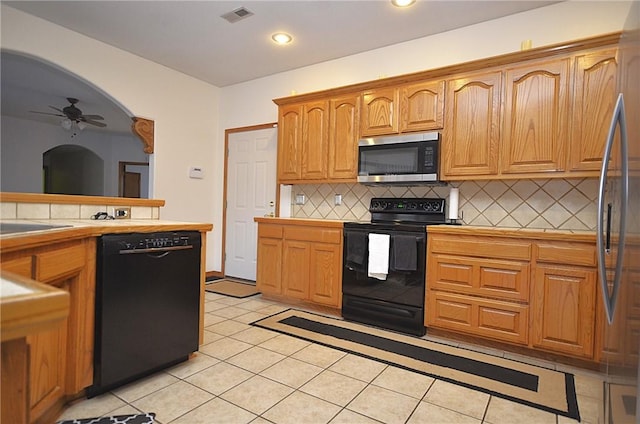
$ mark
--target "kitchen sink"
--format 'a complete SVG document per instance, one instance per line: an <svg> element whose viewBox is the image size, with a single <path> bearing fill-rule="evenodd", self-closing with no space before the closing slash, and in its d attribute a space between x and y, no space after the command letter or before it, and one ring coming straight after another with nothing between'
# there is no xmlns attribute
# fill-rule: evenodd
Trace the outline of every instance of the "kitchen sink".
<svg viewBox="0 0 640 424"><path fill-rule="evenodd" d="M59 228L70 227L70 225L52 225L46 224L24 223L18 223L0 222L0 234L10 234L26 232L39 231Z"/></svg>

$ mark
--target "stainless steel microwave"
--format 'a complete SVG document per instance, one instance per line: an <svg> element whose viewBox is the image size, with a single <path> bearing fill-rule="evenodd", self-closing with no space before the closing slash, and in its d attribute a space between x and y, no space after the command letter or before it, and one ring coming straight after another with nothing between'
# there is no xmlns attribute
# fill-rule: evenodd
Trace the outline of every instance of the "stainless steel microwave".
<svg viewBox="0 0 640 424"><path fill-rule="evenodd" d="M360 139L358 146L358 173L357 182L364 184L385 184L410 185L432 183L439 183L439 161L440 133L435 132L417 133L394 136L386 136Z"/></svg>

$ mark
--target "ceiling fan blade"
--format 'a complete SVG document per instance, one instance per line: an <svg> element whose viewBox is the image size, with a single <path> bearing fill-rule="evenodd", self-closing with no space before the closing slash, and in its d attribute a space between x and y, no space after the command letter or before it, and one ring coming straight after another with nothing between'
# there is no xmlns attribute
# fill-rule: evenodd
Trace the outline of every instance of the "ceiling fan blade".
<svg viewBox="0 0 640 424"><path fill-rule="evenodd" d="M106 127L106 124L104 123L91 120L83 119L82 122L99 127Z"/></svg>
<svg viewBox="0 0 640 424"><path fill-rule="evenodd" d="M95 120L104 120L104 117L103 117L99 115L82 115L81 118Z"/></svg>
<svg viewBox="0 0 640 424"><path fill-rule="evenodd" d="M53 106L49 105L50 108L55 110L61 113L64 113L63 110Z"/></svg>
<svg viewBox="0 0 640 424"><path fill-rule="evenodd" d="M35 111L31 111L29 112L34 113L48 115L53 116L66 117L65 115L61 114L57 114L45 112Z"/></svg>

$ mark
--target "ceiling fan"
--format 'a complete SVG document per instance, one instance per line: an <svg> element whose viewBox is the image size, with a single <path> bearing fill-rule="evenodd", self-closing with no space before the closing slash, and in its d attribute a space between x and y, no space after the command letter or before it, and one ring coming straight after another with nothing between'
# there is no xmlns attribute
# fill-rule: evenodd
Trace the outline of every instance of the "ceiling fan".
<svg viewBox="0 0 640 424"><path fill-rule="evenodd" d="M81 123L93 125L99 127L106 127L106 123L97 122L105 119L99 115L84 115L81 110L74 105L80 101L75 98L67 98L70 104L62 109L52 106L48 107L60 113L54 113L34 111L29 112L47 115L58 116L65 118L62 124L64 128L67 121L69 128L74 121L79 127L84 128L84 125L80 125Z"/></svg>

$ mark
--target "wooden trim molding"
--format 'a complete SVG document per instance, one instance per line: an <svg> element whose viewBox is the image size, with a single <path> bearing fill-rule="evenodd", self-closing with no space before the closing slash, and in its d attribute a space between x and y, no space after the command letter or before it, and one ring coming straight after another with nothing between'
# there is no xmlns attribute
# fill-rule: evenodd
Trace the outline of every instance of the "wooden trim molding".
<svg viewBox="0 0 640 424"><path fill-rule="evenodd" d="M154 121L148 119L137 117L132 117L132 129L133 133L139 137L144 145L143 149L145 153L150 154L154 153Z"/></svg>
<svg viewBox="0 0 640 424"><path fill-rule="evenodd" d="M32 203L65 204L89 204L113 206L120 206L124 205L154 207L163 207L166 201L159 199L142 199L115 197L89 196L77 195L46 194L34 193L0 192L0 202Z"/></svg>

